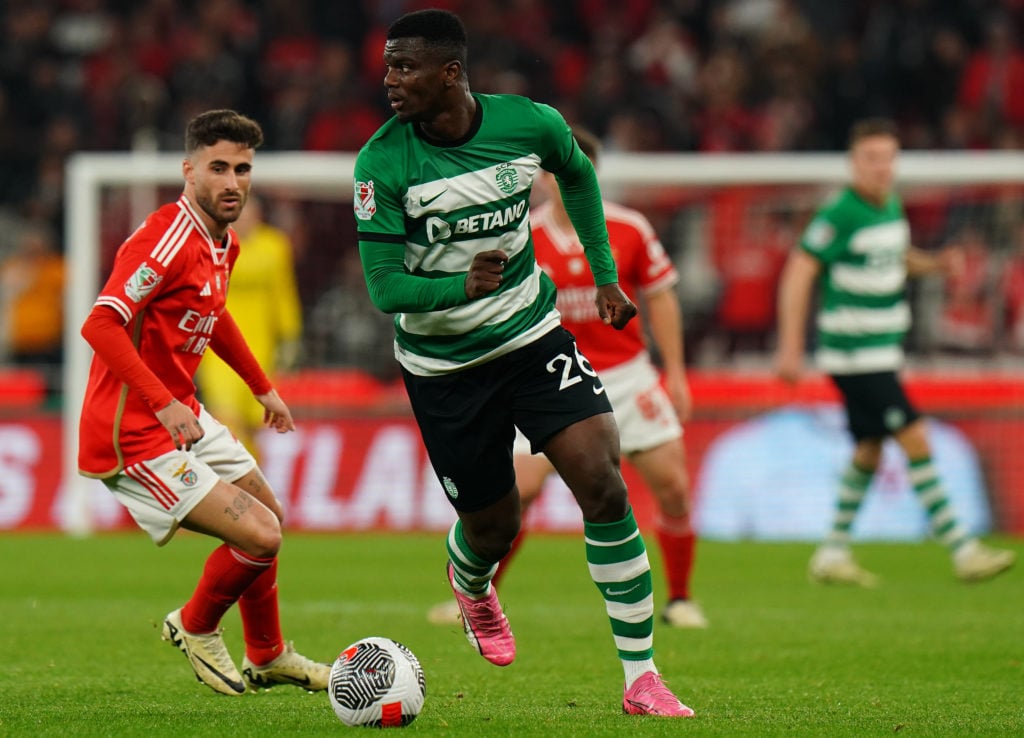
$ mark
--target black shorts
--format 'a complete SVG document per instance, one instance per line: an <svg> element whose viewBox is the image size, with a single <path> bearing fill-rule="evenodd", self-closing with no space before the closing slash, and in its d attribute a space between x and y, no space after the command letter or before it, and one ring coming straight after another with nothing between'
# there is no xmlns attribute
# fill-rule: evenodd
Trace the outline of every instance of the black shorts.
<svg viewBox="0 0 1024 738"><path fill-rule="evenodd" d="M516 425L528 437L535 452L541 450L556 433L576 422L612 410L604 388L588 361L578 350L573 335L560 326L528 345L475 367L443 375L424 377L402 370L406 389L433 468L452 505L459 511L474 512L493 504L511 489L515 481L512 453Z"/></svg>
<svg viewBox="0 0 1024 738"><path fill-rule="evenodd" d="M920 415L908 398L896 373L890 371L866 374L846 375L829 375L843 397L850 433L856 441L886 437L895 434L918 419Z"/></svg>

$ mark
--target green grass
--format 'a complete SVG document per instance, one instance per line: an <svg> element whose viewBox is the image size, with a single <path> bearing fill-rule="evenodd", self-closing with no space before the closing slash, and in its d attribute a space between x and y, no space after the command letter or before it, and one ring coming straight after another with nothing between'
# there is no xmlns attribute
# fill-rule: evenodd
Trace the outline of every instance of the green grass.
<svg viewBox="0 0 1024 738"><path fill-rule="evenodd" d="M884 576L883 587L870 591L812 586L803 576L811 545L701 543L694 585L712 626L700 632L656 628L656 661L668 682L698 714L689 722L621 715L621 674L600 597L587 576L581 541L575 536L533 536L524 547L500 593L518 638L518 659L506 669L494 668L474 653L458 629L430 626L423 615L429 606L447 597L442 534L313 536L286 536L279 578L285 634L304 654L326 660L363 635L385 635L404 642L418 655L426 671L428 692L423 713L405 732L425 736L775 736L1024 736L1024 587L1019 569L991 583L967 586L953 580L945 554L936 545L865 545L858 548L863 564ZM317 736L349 732L334 716L326 696L283 687L237 699L221 697L195 681L183 657L158 638L162 616L188 598L212 541L184 533L164 549L155 549L140 532L78 540L46 535L0 535L0 736ZM225 619L227 646L241 660L241 627L233 609ZM1024 540L1003 540L1024 556ZM657 586L660 566L652 546Z"/></svg>

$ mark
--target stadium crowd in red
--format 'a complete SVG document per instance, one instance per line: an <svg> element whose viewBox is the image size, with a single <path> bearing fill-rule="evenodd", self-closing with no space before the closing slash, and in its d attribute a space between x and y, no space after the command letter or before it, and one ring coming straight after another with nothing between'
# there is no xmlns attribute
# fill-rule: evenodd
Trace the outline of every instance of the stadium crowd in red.
<svg viewBox="0 0 1024 738"><path fill-rule="evenodd" d="M477 90L520 92L553 105L603 137L611 149L723 151L843 149L848 122L866 114L887 114L899 119L908 148L987 147L1017 142L1024 123L1024 98L1010 93L1024 86L1024 57L1017 40L1024 27L1024 4L1016 0L916 0L821 3L804 0L580 0L555 4L538 0L289 1L285 0L212 0L197 4L164 0L10 0L3 11L4 50L0 58L0 156L5 164L0 200L10 204L35 199L29 214L46 209L54 164L73 149L119 150L154 142L176 151L182 121L198 109L233 106L257 117L269 128L269 149L356 150L388 114L382 91L382 29L403 11L429 5L448 7L462 13L473 40L471 73Z"/></svg>
<svg viewBox="0 0 1024 738"><path fill-rule="evenodd" d="M905 149L1020 148L1024 136L1024 74L1024 3L1019 0L856 0L839 4L802 0L430 0L207 0L198 3L163 0L8 0L1 15L4 43L0 55L0 234L0 264L26 225L48 225L63 248L64 163L72 152L155 148L178 152L183 123L201 109L235 107L263 123L269 150L355 151L390 114L382 88L383 29L402 12L429 6L447 7L462 14L472 38L470 74L475 91L521 93L558 107L567 118L598 133L608 151L842 151L849 122L868 114L885 114L899 121ZM764 305L772 303L765 288L777 267L776 243L767 252L714 254L715 267L755 280ZM716 308L741 345L774 319L735 302L735 289ZM300 251L297 260L307 310L332 285L333 265L307 261ZM342 227L335 214L314 213L309 228L327 231ZM774 223L788 233L793 223Z"/></svg>

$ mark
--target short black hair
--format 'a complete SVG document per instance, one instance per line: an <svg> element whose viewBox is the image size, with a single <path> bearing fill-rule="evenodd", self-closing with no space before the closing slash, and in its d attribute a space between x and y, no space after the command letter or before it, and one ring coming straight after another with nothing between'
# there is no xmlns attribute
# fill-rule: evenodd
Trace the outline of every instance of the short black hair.
<svg viewBox="0 0 1024 738"><path fill-rule="evenodd" d="M185 137L185 149L187 156L195 153L199 148L211 146L222 140L244 145L249 148L256 149L263 143L263 133L259 123L233 110L225 109L205 111L191 119L187 125Z"/></svg>
<svg viewBox="0 0 1024 738"><path fill-rule="evenodd" d="M451 60L456 60L465 67L467 59L468 37L460 16L448 11L439 9L425 9L406 14L397 19L387 30L386 40L393 40L403 38L421 38L427 47Z"/></svg>
<svg viewBox="0 0 1024 738"><path fill-rule="evenodd" d="M600 152L602 147L600 139L588 129L574 125L572 128L572 134L582 152L590 159L592 163L596 166Z"/></svg>
<svg viewBox="0 0 1024 738"><path fill-rule="evenodd" d="M897 125L893 120L883 117L872 117L859 120L851 126L847 145L851 150L861 139L877 136L887 136L899 141L899 130Z"/></svg>

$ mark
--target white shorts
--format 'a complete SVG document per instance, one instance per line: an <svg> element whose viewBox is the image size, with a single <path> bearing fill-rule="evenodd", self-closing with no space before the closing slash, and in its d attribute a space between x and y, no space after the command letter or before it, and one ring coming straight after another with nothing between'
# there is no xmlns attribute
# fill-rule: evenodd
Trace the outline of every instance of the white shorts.
<svg viewBox="0 0 1024 738"><path fill-rule="evenodd" d="M682 437L683 431L670 398L661 385L658 372L646 352L623 364L600 371L600 379L605 388L614 411L614 416L619 429L621 454L625 455L654 448L668 442ZM531 454L529 441L517 430L513 452L517 455L527 455Z"/></svg>
<svg viewBox="0 0 1024 738"><path fill-rule="evenodd" d="M211 491L218 481L235 482L257 466L256 460L240 441L223 425L201 407L199 422L205 432L204 437L189 450L173 450L155 458L129 465L116 475L102 480L119 501L124 505L140 527L147 532L158 546L166 544L192 509Z"/></svg>

